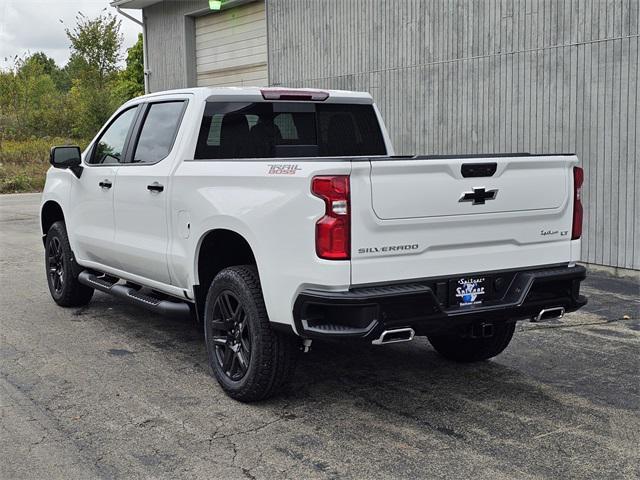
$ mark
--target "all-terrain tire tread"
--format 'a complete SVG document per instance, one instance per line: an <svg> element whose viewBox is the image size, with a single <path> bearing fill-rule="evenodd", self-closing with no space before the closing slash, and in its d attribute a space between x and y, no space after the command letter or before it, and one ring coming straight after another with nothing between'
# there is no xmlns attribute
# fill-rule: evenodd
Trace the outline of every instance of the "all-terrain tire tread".
<svg viewBox="0 0 640 480"><path fill-rule="evenodd" d="M212 366L211 368L219 383L229 396L241 401L250 402L262 400L273 396L291 377L295 368L298 356L294 337L285 335L272 329L270 323L264 303L259 277L256 267L251 265L229 267L220 272L212 284L207 299L207 306L211 305L213 299L210 298L217 280L224 276L237 276L252 298L256 305L258 328L262 346L261 350L252 349L252 356L260 354L257 369L252 380L239 389L230 388L218 378L218 373Z"/></svg>
<svg viewBox="0 0 640 480"><path fill-rule="evenodd" d="M52 297L59 306L66 307L79 307L88 304L94 294L94 289L82 284L78 280L78 275L82 269L77 264L73 253L70 244L64 221L57 221L52 225L47 233L47 238L45 248L48 248L48 243L53 236L57 236L60 240L63 251L65 264L64 281L64 286L61 297L56 298L52 290ZM45 261L45 266L48 267Z"/></svg>

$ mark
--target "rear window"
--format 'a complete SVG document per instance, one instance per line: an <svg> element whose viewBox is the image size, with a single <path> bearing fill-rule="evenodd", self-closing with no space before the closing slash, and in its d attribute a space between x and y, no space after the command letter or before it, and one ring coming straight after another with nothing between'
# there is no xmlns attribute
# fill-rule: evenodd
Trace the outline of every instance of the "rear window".
<svg viewBox="0 0 640 480"><path fill-rule="evenodd" d="M155 163L165 158L171 150L182 116L184 105L184 101L166 102L150 104L137 143L133 160L134 163Z"/></svg>
<svg viewBox="0 0 640 480"><path fill-rule="evenodd" d="M321 156L356 156L385 155L386 151L381 131L372 105L344 104L321 104L297 102L257 103L245 103L207 102L199 134L195 159L263 158Z"/></svg>

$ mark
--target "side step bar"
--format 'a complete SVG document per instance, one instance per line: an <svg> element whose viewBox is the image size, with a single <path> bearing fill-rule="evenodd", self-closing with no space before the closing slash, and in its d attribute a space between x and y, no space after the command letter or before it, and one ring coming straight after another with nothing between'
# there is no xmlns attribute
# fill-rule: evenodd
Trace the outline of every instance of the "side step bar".
<svg viewBox="0 0 640 480"><path fill-rule="evenodd" d="M191 316L191 311L189 305L185 302L160 299L132 287L115 282L111 281L110 277L102 278L87 270L85 270L78 275L78 282L103 292L110 294L128 301L133 304L140 306L159 314L164 315L187 318Z"/></svg>

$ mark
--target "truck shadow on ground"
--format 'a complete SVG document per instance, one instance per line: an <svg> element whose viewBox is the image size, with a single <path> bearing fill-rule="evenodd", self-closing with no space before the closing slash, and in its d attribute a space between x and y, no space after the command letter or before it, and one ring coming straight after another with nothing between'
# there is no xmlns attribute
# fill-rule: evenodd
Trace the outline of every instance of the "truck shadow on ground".
<svg viewBox="0 0 640 480"><path fill-rule="evenodd" d="M364 343L314 342L310 353L301 354L295 375L290 384L282 394L264 403L265 407L278 409L285 405L306 405L304 409L317 415L320 409L341 403L352 404L360 408L374 407L377 411L387 411L403 417L414 418L417 412L458 412L468 407L467 402L508 402L518 399L513 411L526 405L542 412L558 408L558 403L544 394L540 386L524 373L494 361L490 361L469 365L459 364L445 360L434 351L426 339L417 337L415 341L379 347ZM151 314L102 294L97 294L88 310L92 318L97 319L106 327L120 331L123 335L135 337L136 341L146 343L149 348L161 350L172 362L183 363L175 368L191 368L202 373L202 382L216 381L209 377L202 327L194 321L182 321Z"/></svg>
<svg viewBox="0 0 640 480"><path fill-rule="evenodd" d="M514 477L513 465L521 465L520 476L590 478L589 465L598 465L604 476L615 476L616 471L630 468L627 451L637 438L629 409L615 410L593 403L591 391L582 388L576 396L570 387L574 377L597 382L599 373L578 357L569 378L539 367L540 355L555 355L566 340L559 336L525 333L498 359L471 365L456 364L440 357L423 337L407 343L377 347L369 344L313 343L311 352L302 355L293 380L281 394L267 401L247 405L228 399L208 373L202 328L195 321L181 321L156 315L98 293L88 308L76 310L76 320L109 332L110 343L102 345L116 369L133 368L124 374L127 379L135 379L140 369L155 369L145 385L129 384L134 397L144 397L145 389L152 392L154 431L163 436L178 436L186 445L228 446L240 458L266 457L308 468L320 476L339 477L355 458L366 458L369 466L391 478L414 477L445 462L464 467L465 459L499 462L507 477ZM177 415L173 423L160 423L168 415ZM131 435L150 435L149 430L134 430ZM168 369L172 383L168 384L161 369ZM138 355L145 357L144 364L136 365ZM175 425L189 425L189 430L183 431ZM566 355L576 355L570 346ZM625 395L625 387L616 392Z"/></svg>
<svg viewBox="0 0 640 480"><path fill-rule="evenodd" d="M411 342L384 346L314 342L310 353L302 354L292 382L276 398L254 404L243 404L229 399L209 374L202 328L194 321L183 321L157 316L99 293L84 314L117 337L142 350L159 352L164 367L174 372L188 372L188 377L174 376L172 385L165 385L161 376L157 387L167 394L161 408L181 408L183 421L197 417L202 433L224 418L224 436L261 442L280 455L291 457L291 461L315 464L330 451L337 458L347 458L355 451L362 455L373 450L381 458L394 458L392 464L422 468L426 458L438 458L438 452L446 451L475 458L501 458L506 464L535 465L533 474L543 477L589 478L588 465L598 465L613 476L621 469L630 469L627 453L637 441L637 390L632 379L638 378L632 362L618 366L615 383L603 357L593 353L602 346L600 341L570 333L517 332L513 344L498 358L474 364L457 364L441 358L423 337ZM181 405L176 393L189 390L189 403ZM135 355L114 358L135 362ZM120 345L108 345L119 356ZM590 462L580 461L587 453Z"/></svg>

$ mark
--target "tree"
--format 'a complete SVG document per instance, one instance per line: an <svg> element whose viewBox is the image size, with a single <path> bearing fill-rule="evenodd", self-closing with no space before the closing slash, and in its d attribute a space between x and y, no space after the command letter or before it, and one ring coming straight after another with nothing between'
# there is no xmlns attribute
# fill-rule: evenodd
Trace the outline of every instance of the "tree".
<svg viewBox="0 0 640 480"><path fill-rule="evenodd" d="M121 21L109 13L104 13L93 19L89 19L80 12L76 17L76 26L72 29L66 29L66 33L70 41L72 54L69 64L69 72L73 78L69 97L73 121L73 133L83 138L87 138L93 135L107 119L120 103L120 98L113 93L117 78L118 63L123 38L120 32Z"/></svg>
<svg viewBox="0 0 640 480"><path fill-rule="evenodd" d="M63 97L52 76L59 74L60 70L52 59L41 53L25 57L13 57L13 67L0 74L0 131L5 135L11 137L24 137L32 135L42 136L64 134L68 132L68 124L64 115L60 113L63 108Z"/></svg>
<svg viewBox="0 0 640 480"><path fill-rule="evenodd" d="M119 73L117 89L117 95L124 101L144 94L144 73L143 50L143 43L142 34L138 34L138 39L136 43L127 50L126 64L126 68Z"/></svg>
<svg viewBox="0 0 640 480"><path fill-rule="evenodd" d="M110 13L102 14L94 19L90 19L80 12L76 17L76 26L72 29L64 29L71 43L72 54L77 62L87 70L96 75L100 86L104 86L112 74L116 71L123 39L121 32L120 34L121 21Z"/></svg>
<svg viewBox="0 0 640 480"><path fill-rule="evenodd" d="M58 90L63 91L68 91L70 87L70 79L67 73L64 69L60 69L53 58L49 57L43 52L37 52L25 58L20 61L18 67L18 74L24 76L29 76L32 72L36 72L49 75L54 82Z"/></svg>
<svg viewBox="0 0 640 480"><path fill-rule="evenodd" d="M58 66L56 65L55 60L48 56L43 52L37 52L27 57L18 64L18 73L22 73L31 68L39 68L44 73L50 75L59 70Z"/></svg>
<svg viewBox="0 0 640 480"><path fill-rule="evenodd" d="M143 48L141 35L135 45L128 49L125 70L119 68L120 53L123 39L120 30L121 22L113 15L104 13L96 18L90 19L79 13L74 27L65 29L70 42L71 56L65 68L60 68L53 59L42 52L5 59L11 66L0 71L0 138L27 138L31 136L74 136L81 139L91 138L118 106L128 99L144 93Z"/></svg>
<svg viewBox="0 0 640 480"><path fill-rule="evenodd" d="M137 90L133 96L144 94L144 50L142 33L139 33L136 43L131 47L127 51L126 65L125 72L127 79L137 86Z"/></svg>

